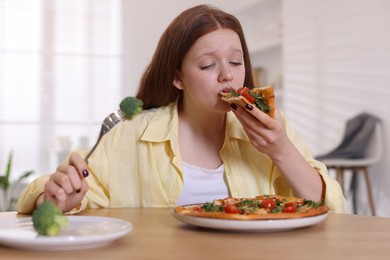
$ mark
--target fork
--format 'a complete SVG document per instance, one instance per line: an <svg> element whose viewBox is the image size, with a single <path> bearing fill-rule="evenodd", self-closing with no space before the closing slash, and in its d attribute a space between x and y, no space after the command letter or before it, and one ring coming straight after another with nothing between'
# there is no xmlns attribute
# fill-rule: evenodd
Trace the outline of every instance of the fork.
<svg viewBox="0 0 390 260"><path fill-rule="evenodd" d="M88 164L88 160L100 142L101 138L109 131L117 125L117 124L125 119L124 115L120 109L118 110L117 110L108 115L104 120L102 124L99 136L95 144L91 150L89 152L85 158L85 160Z"/></svg>

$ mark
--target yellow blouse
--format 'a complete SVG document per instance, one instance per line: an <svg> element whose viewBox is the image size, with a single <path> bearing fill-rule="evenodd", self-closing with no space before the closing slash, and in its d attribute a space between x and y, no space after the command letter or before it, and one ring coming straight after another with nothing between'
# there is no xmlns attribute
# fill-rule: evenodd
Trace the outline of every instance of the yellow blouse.
<svg viewBox="0 0 390 260"><path fill-rule="evenodd" d="M175 102L167 106L144 111L131 121L125 121L114 128L103 137L102 141L89 160L89 174L87 178L89 189L79 208L72 211L74 213L87 207L91 208L108 207L171 207L176 205L183 186L182 165L178 142L178 120L177 103ZM224 144L220 151L220 155L224 165L229 195L235 197L253 197L260 194L278 194L284 196L293 196L292 190L286 180L267 155L259 152L252 146L241 125L232 112L228 112ZM319 171L326 185L325 202L333 212L344 212L346 208L345 200L341 189L338 183L328 175L326 167L319 161L314 160L308 148L294 131L288 127L285 120L287 131L289 137L310 165ZM49 176L38 177L22 193L17 204L17 211L24 213L31 213L34 209L36 200L43 192L45 183Z"/></svg>

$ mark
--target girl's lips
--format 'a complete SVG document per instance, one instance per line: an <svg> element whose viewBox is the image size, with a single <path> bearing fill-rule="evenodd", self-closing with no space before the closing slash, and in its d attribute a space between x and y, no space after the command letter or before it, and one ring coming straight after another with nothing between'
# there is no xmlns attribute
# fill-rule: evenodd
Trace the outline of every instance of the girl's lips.
<svg viewBox="0 0 390 260"><path fill-rule="evenodd" d="M237 90L233 87L226 87L222 89L219 93L230 93L232 89L233 90L235 91Z"/></svg>

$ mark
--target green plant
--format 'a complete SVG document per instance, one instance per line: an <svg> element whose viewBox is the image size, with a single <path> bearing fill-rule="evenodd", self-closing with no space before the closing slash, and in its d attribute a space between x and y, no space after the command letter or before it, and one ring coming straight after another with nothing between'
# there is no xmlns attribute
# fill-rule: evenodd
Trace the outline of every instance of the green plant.
<svg viewBox="0 0 390 260"><path fill-rule="evenodd" d="M11 182L11 171L12 165L13 155L12 151L11 151L8 158L4 172L0 177L0 188L3 192L2 200L3 199L2 203L0 203L0 211L7 211L12 210L18 199L19 194L15 194L14 190L10 190L12 184L16 186L22 183L23 180L27 178L35 172L33 171L27 171L22 174L15 182Z"/></svg>

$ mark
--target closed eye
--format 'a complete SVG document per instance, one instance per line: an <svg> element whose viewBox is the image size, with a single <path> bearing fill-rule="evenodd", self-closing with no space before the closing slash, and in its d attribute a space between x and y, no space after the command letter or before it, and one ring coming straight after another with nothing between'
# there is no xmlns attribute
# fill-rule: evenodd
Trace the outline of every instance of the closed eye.
<svg viewBox="0 0 390 260"><path fill-rule="evenodd" d="M231 62L229 63L235 66L238 66L242 65L242 62Z"/></svg>
<svg viewBox="0 0 390 260"><path fill-rule="evenodd" d="M204 66L200 66L201 71L202 70L206 70L214 66L215 64L214 63L209 65Z"/></svg>
<svg viewBox="0 0 390 260"><path fill-rule="evenodd" d="M204 66L200 66L201 71L202 70L206 70L211 68L216 65L215 64L215 63L212 64ZM231 65L236 66L240 66L244 64L241 62L229 62Z"/></svg>

